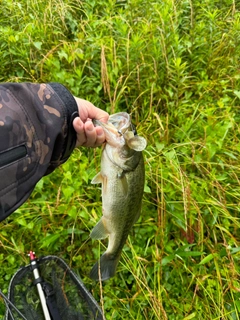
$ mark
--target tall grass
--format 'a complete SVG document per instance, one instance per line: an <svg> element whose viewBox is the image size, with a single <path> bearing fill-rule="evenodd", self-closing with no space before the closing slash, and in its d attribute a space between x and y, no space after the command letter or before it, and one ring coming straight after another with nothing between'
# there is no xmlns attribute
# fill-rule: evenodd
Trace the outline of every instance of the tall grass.
<svg viewBox="0 0 240 320"><path fill-rule="evenodd" d="M9 281L14 271L27 261L26 252L33 248L39 254L54 254L62 256L79 274L98 301L102 298L106 319L239 319L240 307L239 263L240 257L239 209L240 199L239 135L240 77L239 69L240 41L240 5L235 0L179 1L170 0L162 1L126 0L112 1L17 1L5 0L1 2L0 31L0 81L58 81L67 86L74 94L87 99L111 113L123 110L131 113L139 133L147 138L148 144L145 154L146 179L142 215L128 239L116 277L100 286L88 278L90 268L103 250L104 243L100 246L89 240L89 233L101 215L101 204L100 191L89 183L100 166L100 150L76 150L68 162L38 183L29 201L1 224L0 239L0 287L6 292Z"/></svg>

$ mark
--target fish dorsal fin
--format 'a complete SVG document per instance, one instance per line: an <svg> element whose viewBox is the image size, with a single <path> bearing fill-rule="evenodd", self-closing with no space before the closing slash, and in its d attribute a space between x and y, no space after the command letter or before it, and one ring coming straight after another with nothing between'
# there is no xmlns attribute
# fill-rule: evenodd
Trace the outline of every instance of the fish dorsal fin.
<svg viewBox="0 0 240 320"><path fill-rule="evenodd" d="M97 173L96 177L95 175L91 182L91 184L94 184L103 183L103 178L101 174L101 172Z"/></svg>
<svg viewBox="0 0 240 320"><path fill-rule="evenodd" d="M133 132L127 132L124 136L124 137L129 148L132 149L136 151L143 151L146 147L147 144L146 139L140 136L136 135L134 136Z"/></svg>
<svg viewBox="0 0 240 320"><path fill-rule="evenodd" d="M104 238L108 237L109 233L106 228L104 222L104 217L102 217L93 229L90 234L90 237L93 239L99 240L102 239L106 239Z"/></svg>

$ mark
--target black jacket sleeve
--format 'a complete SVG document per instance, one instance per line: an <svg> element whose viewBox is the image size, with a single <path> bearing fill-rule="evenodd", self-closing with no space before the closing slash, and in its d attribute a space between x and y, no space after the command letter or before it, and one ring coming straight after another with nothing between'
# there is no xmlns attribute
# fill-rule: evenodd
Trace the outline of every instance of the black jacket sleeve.
<svg viewBox="0 0 240 320"><path fill-rule="evenodd" d="M20 206L29 197L37 182L45 175L50 173L58 166L67 160L75 146L76 142L76 134L72 124L73 119L78 115L78 108L75 99L65 87L57 83L42 84L24 83L5 83L0 85L0 221L4 219Z"/></svg>

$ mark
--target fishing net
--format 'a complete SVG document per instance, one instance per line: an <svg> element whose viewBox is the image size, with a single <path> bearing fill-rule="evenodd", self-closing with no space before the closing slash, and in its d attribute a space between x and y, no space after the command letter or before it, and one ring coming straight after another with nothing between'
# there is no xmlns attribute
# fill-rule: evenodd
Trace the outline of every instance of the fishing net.
<svg viewBox="0 0 240 320"><path fill-rule="evenodd" d="M81 320L85 319L94 320L102 320L103 316L100 308L90 293L75 274L63 260L55 256L46 256L41 258L37 259L38 269L42 278L41 285L45 294L46 300L49 304L50 309L57 310L57 317L51 317L51 320ZM5 320L21 320L25 319L30 320L45 320L37 289L34 281L33 272L30 264L18 270L12 278L9 286L8 297L5 302L7 306L7 311L5 316Z"/></svg>

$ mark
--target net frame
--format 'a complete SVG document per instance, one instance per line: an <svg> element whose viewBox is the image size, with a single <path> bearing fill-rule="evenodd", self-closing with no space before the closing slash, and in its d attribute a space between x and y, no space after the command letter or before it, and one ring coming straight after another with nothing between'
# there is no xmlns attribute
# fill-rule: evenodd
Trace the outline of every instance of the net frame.
<svg viewBox="0 0 240 320"><path fill-rule="evenodd" d="M37 261L40 273L43 277L43 285L47 283L45 293L49 291L52 299L54 295L57 308L59 308L61 316L56 318L58 320L104 320L102 311L99 305L76 274L70 268L63 259L53 255L48 255L37 259ZM11 279L8 290L8 296L5 300L6 308L6 312L4 320L41 320L45 320L41 307L39 298L33 276L31 263L29 265L21 267L13 276ZM15 309L19 310L24 317L20 316Z"/></svg>

